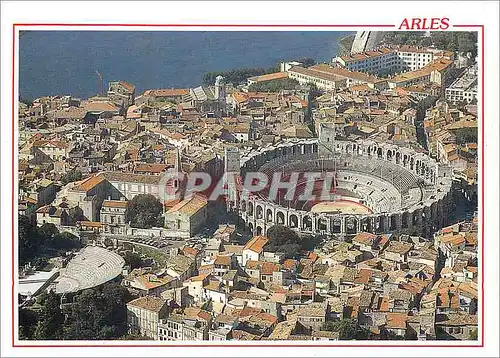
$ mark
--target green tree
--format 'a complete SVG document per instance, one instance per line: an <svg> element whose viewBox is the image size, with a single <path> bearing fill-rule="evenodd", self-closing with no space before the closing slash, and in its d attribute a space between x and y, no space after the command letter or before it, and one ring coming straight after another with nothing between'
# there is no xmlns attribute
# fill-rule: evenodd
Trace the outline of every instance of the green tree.
<svg viewBox="0 0 500 358"><path fill-rule="evenodd" d="M268 81L259 83L254 83L249 86L249 91L254 92L278 92L282 90L291 90L295 89L297 85L299 85L298 81L294 79L284 78L286 79L281 79Z"/></svg>
<svg viewBox="0 0 500 358"><path fill-rule="evenodd" d="M305 115L305 121L309 123L309 129L310 127L312 133L315 133L314 123L313 118L312 111L315 106L316 100L322 93L318 88L315 83L310 83L308 84L309 88L308 97L308 104Z"/></svg>
<svg viewBox="0 0 500 358"><path fill-rule="evenodd" d="M44 293L36 299L41 303L41 309L39 313L39 319L34 332L34 338L37 340L56 340L61 338L64 320L64 317L60 308L60 297L53 290L48 293Z"/></svg>
<svg viewBox="0 0 500 358"><path fill-rule="evenodd" d="M38 234L41 239L45 241L50 240L57 234L59 233L57 227L52 223L45 223L40 227L38 229Z"/></svg>
<svg viewBox="0 0 500 358"><path fill-rule="evenodd" d="M422 46L426 47L433 46L439 49L443 50L458 51L464 53L471 52L474 58L477 54L477 32L446 32L439 31L431 33L430 37L423 36L424 32L386 32L384 35L383 42L389 44L402 45L400 44Z"/></svg>
<svg viewBox="0 0 500 358"><path fill-rule="evenodd" d="M127 340L125 341L134 340L148 340L152 339L150 338L149 337L136 334L126 334L118 338L118 340Z"/></svg>
<svg viewBox="0 0 500 358"><path fill-rule="evenodd" d="M71 182L73 182L81 180L83 176L82 172L79 170L73 170L75 171L71 171L65 174L61 177L61 182L65 185Z"/></svg>
<svg viewBox="0 0 500 358"><path fill-rule="evenodd" d="M20 339L25 340L30 339L34 339L34 334L38 319L36 312L29 309L23 308L19 308L19 335Z"/></svg>
<svg viewBox="0 0 500 358"><path fill-rule="evenodd" d="M268 229L267 236L269 239L269 241L266 245L266 250L277 252L283 252L287 258L293 258L297 256L301 249L301 239L297 233L291 229L287 227L279 225L275 225Z"/></svg>
<svg viewBox="0 0 500 358"><path fill-rule="evenodd" d="M80 239L76 236L68 232L61 232L63 233L58 233L54 235L52 240L50 242L50 247L56 249L66 250L70 250L80 248L82 247Z"/></svg>
<svg viewBox="0 0 500 358"><path fill-rule="evenodd" d="M294 61L302 63L303 66L306 67L310 67L316 64L316 62L313 58L307 57L304 57L297 59Z"/></svg>
<svg viewBox="0 0 500 358"><path fill-rule="evenodd" d="M162 215L163 207L159 200L151 194L138 194L131 200L127 203L126 217L132 227L141 228L150 228L156 225L160 216Z"/></svg>
<svg viewBox="0 0 500 358"><path fill-rule="evenodd" d="M125 264L129 266L132 269L138 268L142 267L143 263L141 256L137 253L129 251L126 251L125 255L124 256Z"/></svg>
<svg viewBox="0 0 500 358"><path fill-rule="evenodd" d="M478 340L478 330L476 329L472 329L474 330L470 331L469 338L469 340Z"/></svg>
<svg viewBox="0 0 500 358"><path fill-rule="evenodd" d="M203 77L203 83L206 85L213 85L217 76L224 76L226 83L231 83L236 86L237 85L245 82L250 77L262 75L266 73L266 70L263 68L240 68L226 71L212 72L205 73Z"/></svg>
<svg viewBox="0 0 500 358"><path fill-rule="evenodd" d="M343 320L332 322L326 322L323 327L324 330L339 332L339 340L351 340L356 338L358 331L358 327L356 319L341 319Z"/></svg>
<svg viewBox="0 0 500 358"><path fill-rule="evenodd" d="M65 339L91 340L116 339L126 334L126 301L128 298L128 293L126 289L117 283L110 282L96 288L84 290L74 297L68 319L68 323L65 328Z"/></svg>
<svg viewBox="0 0 500 358"><path fill-rule="evenodd" d="M19 260L21 264L25 263L31 259L35 251L37 245L36 238L36 229L27 216L19 215L18 220L18 233L19 255Z"/></svg>
<svg viewBox="0 0 500 358"><path fill-rule="evenodd" d="M82 209L78 206L77 207L71 208L69 211L69 217L72 223L74 224L79 221L82 221L84 218L84 214Z"/></svg>
<svg viewBox="0 0 500 358"><path fill-rule="evenodd" d="M111 238L107 237L103 240L105 241L103 242L106 247L110 247L113 246L113 240Z"/></svg>

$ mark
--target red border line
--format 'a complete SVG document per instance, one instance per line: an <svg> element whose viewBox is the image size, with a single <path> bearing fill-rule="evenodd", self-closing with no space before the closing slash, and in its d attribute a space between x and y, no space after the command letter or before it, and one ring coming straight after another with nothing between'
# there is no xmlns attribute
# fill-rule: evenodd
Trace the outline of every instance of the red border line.
<svg viewBox="0 0 500 358"><path fill-rule="evenodd" d="M226 348L237 347L289 347L296 347L303 348L310 347L319 348L323 347L328 348L336 347L341 348L374 348L394 348L392 347L403 348L407 347L412 348L478 348L483 347L478 345L426 345L419 345L411 344L405 345L401 344L397 345L392 344L384 345L376 345L362 344L358 345L338 344L326 344L322 345L306 344L235 344L231 343L227 344L195 344L191 345L185 344L168 344L168 340L163 344L156 344L152 345L138 344L125 345L113 344L105 344L65 345L14 345L15 348L87 348L104 348L108 347L117 348L125 348L129 347L134 348L149 348L158 347L165 348L174 347L193 348L200 347L204 348L215 347L222 347Z"/></svg>
<svg viewBox="0 0 500 358"><path fill-rule="evenodd" d="M11 291L12 309L12 345L15 346L14 324L15 318L15 309L14 305L15 299L15 266L14 262L15 254L15 238L14 234L15 214L15 201L17 201L17 196L15 192L14 186L15 182L15 157L14 153L15 147L15 132L14 128L15 122L15 54L16 34L15 23L12 28L13 31L12 36L13 43L12 41L12 135L11 139L12 159L12 171L11 175L12 181L12 201L11 205L12 211L12 245L11 249L12 259L12 287Z"/></svg>
<svg viewBox="0 0 500 358"><path fill-rule="evenodd" d="M336 24L299 24L301 25L293 24L142 24L138 23L130 24L109 24L73 23L15 23L14 26L58 26L81 27L159 27L253 27L257 28L268 27L274 28L287 27L295 27L312 28L323 27L327 28L356 27L368 27L372 28L377 27L392 28L396 25L381 24L383 25L364 25L348 24L344 25Z"/></svg>
<svg viewBox="0 0 500 358"><path fill-rule="evenodd" d="M15 343L14 327L15 307L14 303L15 293L15 267L14 263L15 247L14 225L15 221L15 204L17 196L14 190L15 178L14 168L15 164L14 146L15 133L14 129L15 119L15 66L16 54L15 50L16 38L16 26L36 27L41 26L93 27L217 27L251 27L260 28L264 27L277 28L297 27L308 28L332 28L351 27L362 28L367 27L372 28L377 27L392 28L396 25L348 25L326 24L314 25L310 24L300 25L286 24L282 25L274 24L189 24L99 24L35 23L14 23L12 28L13 32L12 55L12 348L95 348L110 347L115 348L120 347L124 348L175 347L183 347L187 348L206 347L310 347L369 348L393 348L479 348L484 347L485 340L484 335L484 323L485 319L484 310L484 192L484 171L483 158L481 158L481 231L482 235L481 240L481 298L481 345L446 345L442 344L432 345L398 344L377 345L365 344L354 345L344 344L324 344L320 345L308 344L239 344L235 343L223 344L198 344L194 345L186 344L87 344L64 345L60 344L48 345L24 345ZM482 80L481 89L481 133L482 141L481 145L482 157L484 156L484 87L484 42L484 25L453 25L453 28L468 28L475 27L480 28L482 49L481 54L481 76Z"/></svg>

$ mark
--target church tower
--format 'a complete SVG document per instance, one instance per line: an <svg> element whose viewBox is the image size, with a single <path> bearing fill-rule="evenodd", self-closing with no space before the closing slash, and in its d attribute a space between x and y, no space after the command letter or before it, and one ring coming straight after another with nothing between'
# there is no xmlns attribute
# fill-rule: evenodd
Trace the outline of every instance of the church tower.
<svg viewBox="0 0 500 358"><path fill-rule="evenodd" d="M224 167L224 185L227 189L227 195L226 199L227 209L229 211L238 207L238 201L237 182L240 170L240 151L236 148L225 148Z"/></svg>
<svg viewBox="0 0 500 358"><path fill-rule="evenodd" d="M216 77L215 86L215 99L217 100L225 103L226 97L226 91L224 77L223 77L219 75L219 76Z"/></svg>

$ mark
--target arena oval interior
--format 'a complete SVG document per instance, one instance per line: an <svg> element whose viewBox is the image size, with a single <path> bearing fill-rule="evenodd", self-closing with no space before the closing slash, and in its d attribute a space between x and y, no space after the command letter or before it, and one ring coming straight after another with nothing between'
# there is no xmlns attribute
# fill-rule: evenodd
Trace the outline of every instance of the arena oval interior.
<svg viewBox="0 0 500 358"><path fill-rule="evenodd" d="M275 225L284 225L301 233L349 236L359 232L386 233L403 233L426 236L446 225L451 209L452 168L441 164L424 154L405 147L366 140L348 141L335 138L334 129L322 127L318 138L303 140L290 141L252 151L242 156L240 178L242 183L246 174L252 172L262 172L271 180L275 172L280 174L285 183L293 173L317 172L322 173L307 190L312 190L313 198L306 201L302 196L311 178L299 176L293 197L285 188L270 196L269 187L257 193L250 193L241 188L240 198L236 205L242 223L254 235L266 234L268 229ZM333 188L328 199L319 195L324 186Z"/></svg>

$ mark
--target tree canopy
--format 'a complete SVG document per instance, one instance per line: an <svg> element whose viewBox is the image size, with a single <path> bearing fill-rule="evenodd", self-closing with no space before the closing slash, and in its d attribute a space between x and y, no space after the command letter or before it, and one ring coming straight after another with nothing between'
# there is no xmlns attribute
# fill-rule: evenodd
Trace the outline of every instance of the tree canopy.
<svg viewBox="0 0 500 358"><path fill-rule="evenodd" d="M223 76L226 82L227 83L231 83L236 86L237 85L245 82L249 77L258 76L268 73L272 73L267 71L263 68L240 68L226 71L214 71L206 73L203 77L203 83L206 85L213 85L217 76ZM274 67L272 71L274 73Z"/></svg>
<svg viewBox="0 0 500 358"><path fill-rule="evenodd" d="M137 253L129 251L126 251L124 256L125 264L129 266L130 266L131 271L133 269L142 267L144 263L140 255Z"/></svg>
<svg viewBox="0 0 500 358"><path fill-rule="evenodd" d="M226 83L231 83L235 86L246 82L249 77L251 77L278 72L280 71L280 63L277 63L276 65L267 69L261 67L257 68L240 68L223 71L213 71L205 73L203 77L203 81L204 85L214 85L216 77L220 75L225 78ZM309 57L301 57L303 58L294 59L293 61L301 62L304 67L309 67L317 63L315 60Z"/></svg>
<svg viewBox="0 0 500 358"><path fill-rule="evenodd" d="M30 258L34 256L35 250L38 244L37 241L36 229L27 216L19 215L18 220L19 259L21 264L25 262Z"/></svg>
<svg viewBox="0 0 500 358"><path fill-rule="evenodd" d="M38 320L37 313L32 310L25 308L19 308L19 313L18 317L19 323L19 338L23 340L28 339L34 339L34 335Z"/></svg>
<svg viewBox="0 0 500 358"><path fill-rule="evenodd" d="M287 258L292 258L297 256L301 249L301 239L297 233L289 228L279 225L274 225L268 230L267 235L269 241L266 245L266 250L277 252L283 252Z"/></svg>
<svg viewBox="0 0 500 358"><path fill-rule="evenodd" d="M302 251L309 251L315 248L321 240L323 238L318 235L310 236L312 235L304 235L300 236L293 230L287 227L280 225L275 225L268 229L267 234L269 240L265 247L267 251L276 252L280 252L284 253L286 258L294 258Z"/></svg>
<svg viewBox="0 0 500 358"><path fill-rule="evenodd" d="M55 225L51 223L46 223L39 227L32 223L27 216L20 215L18 218L19 229L18 233L19 253L19 260L21 265L29 261L35 261L47 254L54 255L54 249L57 253L63 251L80 248L81 243L78 237L68 232L64 232L60 233Z"/></svg>
<svg viewBox="0 0 500 358"><path fill-rule="evenodd" d="M43 293L37 297L37 303L40 307L39 313L29 309L20 309L19 314L20 335L25 339L50 340L60 339L71 340L84 340L117 339L127 334L127 314L126 303L130 298L127 289L117 283L109 282L98 287L81 291L73 297L73 302L66 307L63 314L60 303L60 296L52 291L48 293Z"/></svg>
<svg viewBox="0 0 500 358"><path fill-rule="evenodd" d="M477 54L477 32L469 32L457 31L447 32L439 31L430 33L430 37L423 36L423 32L407 32L386 32L384 35L383 42L390 44L404 44L418 46L434 46L439 49L444 50L457 51L463 53L471 53L474 58Z"/></svg>
<svg viewBox="0 0 500 358"><path fill-rule="evenodd" d="M343 319L339 321L330 322L326 322L323 327L324 330L339 332L339 340L351 340L356 339L358 332L358 328L356 319Z"/></svg>
<svg viewBox="0 0 500 358"><path fill-rule="evenodd" d="M65 174L61 177L61 182L65 185L71 182L78 181L82 179L83 175L81 171L79 170L73 170L75 171L71 171Z"/></svg>
<svg viewBox="0 0 500 358"><path fill-rule="evenodd" d="M307 57L303 57L295 60L297 62L303 63L301 64L305 67L309 67L312 66L316 64L316 62L313 58Z"/></svg>
<svg viewBox="0 0 500 358"><path fill-rule="evenodd" d="M286 78L284 79L280 79L264 82L254 83L249 86L249 91L254 92L278 92L282 90L291 90L295 89L297 85L299 85L298 81L294 79Z"/></svg>
<svg viewBox="0 0 500 358"><path fill-rule="evenodd" d="M33 337L37 340L55 340L63 338L63 329L62 325L64 322L64 317L60 308L60 297L55 292L51 291L51 292L42 294L36 299L41 305L41 309L38 316L38 320Z"/></svg>
<svg viewBox="0 0 500 358"><path fill-rule="evenodd" d="M74 297L68 317L68 321L65 326L64 330L65 339L91 340L108 339L117 338L126 334L127 329L126 325L127 319L126 300L128 296L128 291L122 286L116 283L109 282L97 288L84 290Z"/></svg>
<svg viewBox="0 0 500 358"><path fill-rule="evenodd" d="M163 212L163 206L157 198L150 194L138 194L131 200L127 203L126 217L131 226L137 228L151 228L158 225Z"/></svg>

